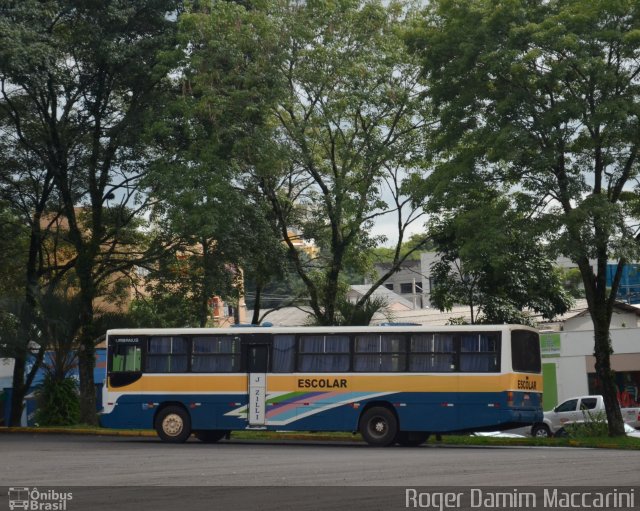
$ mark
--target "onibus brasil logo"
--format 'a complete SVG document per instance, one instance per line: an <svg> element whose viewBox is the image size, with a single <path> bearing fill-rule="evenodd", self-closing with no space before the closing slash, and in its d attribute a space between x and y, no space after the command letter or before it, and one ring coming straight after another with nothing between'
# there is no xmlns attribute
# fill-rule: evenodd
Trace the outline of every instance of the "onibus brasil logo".
<svg viewBox="0 0 640 511"><path fill-rule="evenodd" d="M49 490L40 491L36 488L20 487L10 487L8 491L9 503L9 510L21 509L35 511L67 511L67 501L71 501L73 497L71 492L61 492L49 489Z"/></svg>

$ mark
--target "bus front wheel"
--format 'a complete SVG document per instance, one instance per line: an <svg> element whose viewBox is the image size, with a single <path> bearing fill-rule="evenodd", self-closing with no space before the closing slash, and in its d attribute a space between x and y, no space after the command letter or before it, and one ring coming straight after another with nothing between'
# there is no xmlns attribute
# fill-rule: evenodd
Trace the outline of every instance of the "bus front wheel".
<svg viewBox="0 0 640 511"><path fill-rule="evenodd" d="M155 422L155 428L158 435L164 442L178 443L182 443L187 440L191 433L191 422L189 414L184 408L177 406L168 406L160 411L157 416Z"/></svg>
<svg viewBox="0 0 640 511"><path fill-rule="evenodd" d="M366 442L374 446L389 446L395 442L398 429L398 424L394 413L386 407L374 407L365 411L361 418L359 430Z"/></svg>

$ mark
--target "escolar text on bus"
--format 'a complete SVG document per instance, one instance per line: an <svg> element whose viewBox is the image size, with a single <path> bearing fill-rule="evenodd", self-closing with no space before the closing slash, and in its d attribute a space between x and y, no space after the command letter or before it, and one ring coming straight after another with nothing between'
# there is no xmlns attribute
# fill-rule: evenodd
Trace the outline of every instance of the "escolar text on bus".
<svg viewBox="0 0 640 511"><path fill-rule="evenodd" d="M535 380L531 381L527 378L526 380L517 380L517 388L520 390L537 390L537 383Z"/></svg>
<svg viewBox="0 0 640 511"><path fill-rule="evenodd" d="M325 388L329 389L334 388L347 388L347 379L307 379L300 378L298 381L298 388Z"/></svg>

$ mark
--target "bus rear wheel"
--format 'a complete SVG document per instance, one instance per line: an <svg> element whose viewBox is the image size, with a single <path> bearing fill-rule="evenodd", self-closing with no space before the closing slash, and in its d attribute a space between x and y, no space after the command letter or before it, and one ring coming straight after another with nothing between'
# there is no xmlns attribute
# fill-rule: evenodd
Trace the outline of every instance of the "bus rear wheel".
<svg viewBox="0 0 640 511"><path fill-rule="evenodd" d="M183 408L179 406L168 406L160 411L157 416L155 422L155 428L158 435L163 441L173 443L182 443L187 440L191 433L191 421L188 412Z"/></svg>
<svg viewBox="0 0 640 511"><path fill-rule="evenodd" d="M402 431L397 433L396 441L399 445L409 447L414 446L418 446L426 442L429 437L429 433L421 432L404 432Z"/></svg>
<svg viewBox="0 0 640 511"><path fill-rule="evenodd" d="M360 420L359 431L367 443L374 446L389 446L395 442L398 429L398 424L394 413L386 407L374 407L365 411Z"/></svg>
<svg viewBox="0 0 640 511"><path fill-rule="evenodd" d="M224 430L199 430L194 432L195 437L199 440L204 443L215 443L225 437L229 432Z"/></svg>

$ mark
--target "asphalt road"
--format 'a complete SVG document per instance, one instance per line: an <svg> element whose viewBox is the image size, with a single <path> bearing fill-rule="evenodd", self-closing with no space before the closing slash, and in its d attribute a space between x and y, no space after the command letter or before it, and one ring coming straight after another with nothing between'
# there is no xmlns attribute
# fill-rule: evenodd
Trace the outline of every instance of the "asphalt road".
<svg viewBox="0 0 640 511"><path fill-rule="evenodd" d="M505 448L453 447L430 445L414 448L373 448L362 444L315 442L272 442L224 441L217 444L203 444L194 440L182 445L164 444L154 438L13 434L2 434L0 438L0 485L8 487L69 488L83 495L89 491L94 501L80 505L80 496L65 509L117 509L136 509L175 509L175 502L189 501L188 509L341 509L331 499L336 498L352 511L360 509L389 509L389 505L403 502L405 488L458 486L463 487L507 486L511 487L608 486L634 486L639 482L640 452L599 449L511 447ZM345 487L362 487L345 494ZM241 500L248 494L253 495L248 503ZM211 508L212 499L219 503Z"/></svg>

